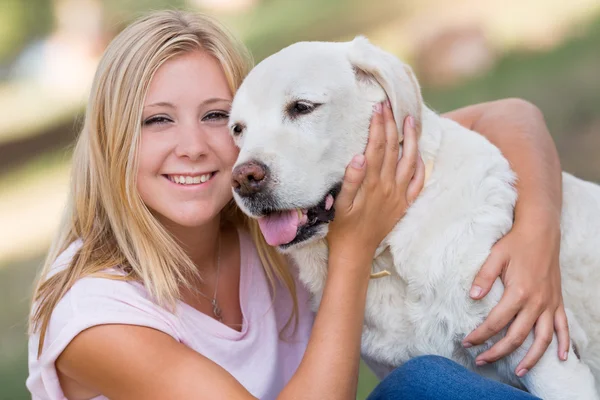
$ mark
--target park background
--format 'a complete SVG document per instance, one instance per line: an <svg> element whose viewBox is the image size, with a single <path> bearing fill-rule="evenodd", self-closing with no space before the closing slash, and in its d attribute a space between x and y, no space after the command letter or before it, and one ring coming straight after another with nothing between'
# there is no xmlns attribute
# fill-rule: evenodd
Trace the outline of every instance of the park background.
<svg viewBox="0 0 600 400"><path fill-rule="evenodd" d="M72 145L80 126L91 79L100 56L110 39L133 19L151 10L166 8L201 10L219 18L250 47L257 62L287 45L300 40L349 40L359 34L365 35L374 43L395 54L413 66L422 85L425 101L434 109L442 112L473 103L508 97L521 97L534 103L542 110L559 151L563 169L585 179L600 183L600 0L200 0L0 0L0 399L14 400L30 398L23 384L27 375L26 320L33 284L65 203ZM358 397L364 399L377 382L369 371L362 367Z"/></svg>

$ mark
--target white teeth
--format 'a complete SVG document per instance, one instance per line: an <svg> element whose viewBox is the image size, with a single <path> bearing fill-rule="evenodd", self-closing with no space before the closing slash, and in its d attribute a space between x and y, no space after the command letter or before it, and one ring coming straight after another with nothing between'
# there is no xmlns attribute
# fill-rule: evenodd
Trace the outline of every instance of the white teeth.
<svg viewBox="0 0 600 400"><path fill-rule="evenodd" d="M197 176L186 176L168 175L168 179L178 184L185 185L197 184L204 183L211 178L211 173Z"/></svg>

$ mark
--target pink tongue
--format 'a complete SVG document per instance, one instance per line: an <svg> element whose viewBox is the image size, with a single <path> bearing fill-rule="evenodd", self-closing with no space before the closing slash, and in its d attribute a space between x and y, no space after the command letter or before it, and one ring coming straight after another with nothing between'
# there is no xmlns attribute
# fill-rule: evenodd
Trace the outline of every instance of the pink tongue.
<svg viewBox="0 0 600 400"><path fill-rule="evenodd" d="M296 237L299 221L297 210L291 210L287 211L274 213L266 217L259 218L258 220L259 226L268 244L272 246L276 246L289 243Z"/></svg>

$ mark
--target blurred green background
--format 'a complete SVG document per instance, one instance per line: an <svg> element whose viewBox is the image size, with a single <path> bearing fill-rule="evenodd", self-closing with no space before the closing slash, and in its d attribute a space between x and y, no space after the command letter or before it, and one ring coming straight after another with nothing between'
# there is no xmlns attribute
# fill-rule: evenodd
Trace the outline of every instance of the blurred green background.
<svg viewBox="0 0 600 400"><path fill-rule="evenodd" d="M507 97L522 97L535 103L543 112L560 153L563 169L586 179L600 182L600 4L597 0L453 0L217 0L0 0L0 213L0 399L29 399L24 383L27 373L25 326L32 286L47 247L56 227L66 197L70 153L96 63L108 41L133 18L150 10L168 7L202 10L218 17L248 44L257 61L291 43L301 40L347 40L358 34L366 35L372 42L394 53L413 66L421 82L426 103L440 112L478 102ZM365 398L377 380L363 367L358 398Z"/></svg>

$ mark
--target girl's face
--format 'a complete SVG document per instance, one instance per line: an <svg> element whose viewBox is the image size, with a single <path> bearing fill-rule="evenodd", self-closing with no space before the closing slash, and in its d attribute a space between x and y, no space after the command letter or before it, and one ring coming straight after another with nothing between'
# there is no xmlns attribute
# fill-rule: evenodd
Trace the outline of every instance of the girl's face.
<svg viewBox="0 0 600 400"><path fill-rule="evenodd" d="M228 115L232 98L225 76L218 62L212 57L200 50L175 57L164 63L157 71L150 85L143 109L141 146L139 152L139 166L137 178L137 188L145 204L157 214L162 223L170 226L174 224L183 227L198 227L213 219L231 199L231 171L238 154L227 127Z"/></svg>

